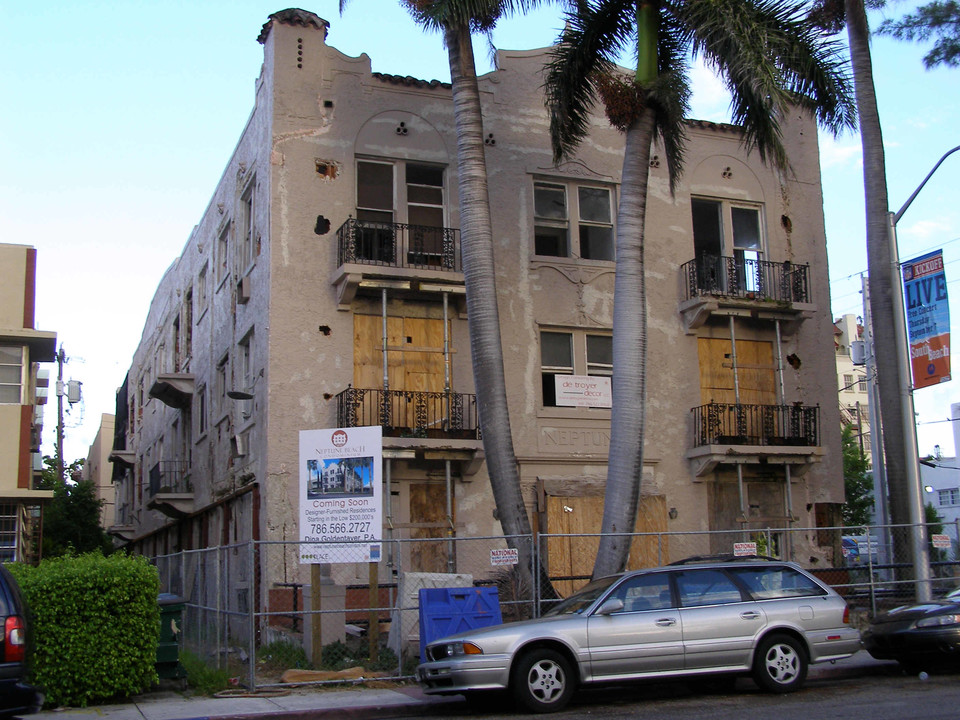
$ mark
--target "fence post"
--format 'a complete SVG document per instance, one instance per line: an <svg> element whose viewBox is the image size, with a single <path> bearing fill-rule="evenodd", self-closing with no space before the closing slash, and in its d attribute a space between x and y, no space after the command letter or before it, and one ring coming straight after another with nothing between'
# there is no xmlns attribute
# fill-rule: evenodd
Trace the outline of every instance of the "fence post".
<svg viewBox="0 0 960 720"><path fill-rule="evenodd" d="M876 605L876 592L872 559L873 553L873 546L871 528L867 525L864 529L866 534L868 555L868 568L872 615L876 615L877 610Z"/></svg>
<svg viewBox="0 0 960 720"><path fill-rule="evenodd" d="M248 559L249 565L248 601L249 621L248 655L249 675L249 686L252 691L256 691L256 679L255 675L256 661L256 640L257 608L259 604L258 590L256 580L257 573L256 562L256 540L250 539L249 544L249 555Z"/></svg>

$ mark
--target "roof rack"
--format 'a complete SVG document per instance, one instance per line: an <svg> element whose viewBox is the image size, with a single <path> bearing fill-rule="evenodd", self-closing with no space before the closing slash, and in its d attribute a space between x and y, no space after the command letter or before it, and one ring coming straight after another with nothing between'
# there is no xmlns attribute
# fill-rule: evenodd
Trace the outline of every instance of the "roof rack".
<svg viewBox="0 0 960 720"><path fill-rule="evenodd" d="M669 563L669 566L692 564L728 562L770 561L775 561L782 562L782 559L763 555L736 555L729 553L727 554L705 555L693 556Z"/></svg>

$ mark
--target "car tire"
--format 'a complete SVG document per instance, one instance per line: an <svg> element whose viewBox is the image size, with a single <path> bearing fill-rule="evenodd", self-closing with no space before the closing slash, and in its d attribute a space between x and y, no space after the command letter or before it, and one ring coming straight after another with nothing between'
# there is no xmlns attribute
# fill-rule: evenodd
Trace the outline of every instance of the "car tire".
<svg viewBox="0 0 960 720"><path fill-rule="evenodd" d="M773 634L764 638L757 648L754 658L752 674L755 682L763 689L770 692L783 693L795 691L803 685L807 674L808 663L805 649L799 641L789 635L781 634Z"/></svg>
<svg viewBox="0 0 960 720"><path fill-rule="evenodd" d="M571 699L576 683L569 661L560 653L550 649L544 648L529 650L517 660L511 672L510 688L515 700L527 710L540 713L557 711L565 707Z"/></svg>

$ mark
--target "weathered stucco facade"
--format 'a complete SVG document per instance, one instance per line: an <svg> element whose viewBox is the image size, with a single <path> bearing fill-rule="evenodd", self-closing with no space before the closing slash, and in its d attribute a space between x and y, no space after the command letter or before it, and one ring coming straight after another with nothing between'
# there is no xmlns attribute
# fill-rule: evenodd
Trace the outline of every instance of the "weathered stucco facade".
<svg viewBox="0 0 960 720"><path fill-rule="evenodd" d="M449 85L371 73L369 57L349 58L326 43L327 22L308 12L290 10L273 15L260 36L265 56L253 113L201 220L159 287L118 402L115 462L118 494L115 532L149 554L254 539L295 541L298 536L298 432L309 429L382 424L390 490L389 531L395 537L499 536L477 425L459 249L455 134ZM685 175L672 196L664 163L651 163L646 246L649 337L647 424L640 530L724 530L815 526L817 512L843 500L833 344L816 128L800 111L783 122L793 174L778 173L743 151L735 127L691 121ZM611 245L624 138L600 116L575 160L556 166L552 160L541 85L546 50L498 53L496 70L480 78L498 278L498 296L512 426L525 501L539 532L597 531L612 417L609 408L561 406L555 376L609 376L614 276ZM260 568L270 582L295 580L302 572L294 562ZM423 556L420 570L448 570L447 558ZM334 570L342 583L366 569L348 566ZM452 495L452 518L445 509L447 487Z"/></svg>
<svg viewBox="0 0 960 720"><path fill-rule="evenodd" d="M35 329L36 281L36 250L32 247L0 243L0 561L39 562L41 554L42 508L53 496L53 490L40 490L42 464L40 450L43 421L42 411L48 395L49 369L40 370L40 364L54 361L56 357L56 333Z"/></svg>

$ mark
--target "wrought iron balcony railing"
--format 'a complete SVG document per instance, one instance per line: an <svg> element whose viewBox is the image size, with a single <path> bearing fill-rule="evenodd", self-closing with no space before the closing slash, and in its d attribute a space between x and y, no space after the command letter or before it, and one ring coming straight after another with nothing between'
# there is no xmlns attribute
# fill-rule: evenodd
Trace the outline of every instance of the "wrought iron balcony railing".
<svg viewBox="0 0 960 720"><path fill-rule="evenodd" d="M337 396L338 422L340 427L382 426L384 435L396 437L480 439L476 398L474 394L353 388L349 387Z"/></svg>
<svg viewBox="0 0 960 720"><path fill-rule="evenodd" d="M705 295L713 295L758 300L804 303L810 302L808 278L810 267L806 264L796 264L788 261L783 263L751 259L705 255L682 265L686 301Z"/></svg>
<svg viewBox="0 0 960 720"><path fill-rule="evenodd" d="M405 224L362 221L350 217L337 231L338 245L338 262L340 266L350 263L406 268L412 268L461 272L460 238L459 229Z"/></svg>
<svg viewBox="0 0 960 720"><path fill-rule="evenodd" d="M793 446L815 447L819 445L819 407L796 405L754 405L711 403L691 409L694 417L695 447L713 444L740 445Z"/></svg>
<svg viewBox="0 0 960 720"><path fill-rule="evenodd" d="M184 494L193 492L192 484L189 475L189 463L185 461L160 461L149 470L149 486L150 498L159 494Z"/></svg>

